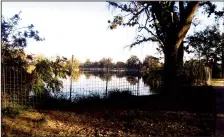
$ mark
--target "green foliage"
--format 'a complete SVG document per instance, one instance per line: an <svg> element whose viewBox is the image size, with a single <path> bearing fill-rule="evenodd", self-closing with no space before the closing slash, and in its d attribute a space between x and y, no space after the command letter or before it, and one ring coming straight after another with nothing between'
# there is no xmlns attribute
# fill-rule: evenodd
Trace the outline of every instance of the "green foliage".
<svg viewBox="0 0 224 137"><path fill-rule="evenodd" d="M83 65L82 66L82 67L87 68L107 68L108 67L112 68L116 65L112 62L112 59L110 58L103 58L97 62L95 61L96 62L91 62L88 58Z"/></svg>
<svg viewBox="0 0 224 137"><path fill-rule="evenodd" d="M89 68L91 64L90 60L88 58L85 63L84 62L83 67Z"/></svg>
<svg viewBox="0 0 224 137"><path fill-rule="evenodd" d="M21 19L19 15L21 14L19 13L20 14L16 14L12 17L8 19L6 19L3 15L2 19L1 30L2 41L1 39L2 49L1 47L2 54L1 59L2 57L2 62L4 62L4 64L16 65L20 65L22 66L27 65L28 61L33 59L31 55L25 55L24 51L24 47L28 46L27 45L27 40L29 39L33 39L37 41L40 41L45 40L39 36L39 32L35 30L34 29L34 25L32 24L28 26L19 28L19 24Z"/></svg>
<svg viewBox="0 0 224 137"><path fill-rule="evenodd" d="M20 114L19 110L17 109L15 109L11 107L7 107L2 109L2 114L3 116L7 116L11 118L14 118Z"/></svg>
<svg viewBox="0 0 224 137"><path fill-rule="evenodd" d="M69 64L67 62L67 59L63 57L61 58L58 56L57 56L55 61L51 61L50 64L51 62L50 66L51 64L52 71L55 77L58 78L56 77L62 78L66 78L66 74L68 74L70 68L66 67L65 67L61 64L65 63Z"/></svg>
<svg viewBox="0 0 224 137"><path fill-rule="evenodd" d="M60 91L61 89L62 87L63 89L63 82L57 78L55 77L51 79L47 84L47 88L50 88L54 93L56 91Z"/></svg>
<svg viewBox="0 0 224 137"><path fill-rule="evenodd" d="M72 75L70 76L72 76L72 80L76 81L79 80L80 76L81 76L81 72L79 70L75 71L76 70L72 71Z"/></svg>
<svg viewBox="0 0 224 137"><path fill-rule="evenodd" d="M114 68L119 69L123 69L127 68L132 69L141 69L139 68L144 67L146 68L144 69L151 68L153 67L149 65L151 64L150 61L154 61L155 63L151 62L155 65L153 65L154 66L159 67L157 68L161 67L161 64L159 63L159 59L158 59L154 57L148 56L145 58L144 64L142 67L142 64L140 60L137 56L133 55L131 56L130 56L126 62L127 63L120 61L115 62L117 63L113 63L111 58L102 58L102 59L98 61L92 62L88 59L86 60L84 64L80 65L81 67L82 69L82 67L87 68L105 68L109 67L109 69ZM149 59L153 58L152 59L152 60ZM148 63L147 61L148 59ZM158 65L156 65L154 64L156 64Z"/></svg>
<svg viewBox="0 0 224 137"><path fill-rule="evenodd" d="M33 64L33 69L28 73L31 73L32 78L31 79L31 86L33 91L37 93L42 93L48 91L54 91L52 92L59 91L63 86L63 84L61 80L58 79L62 78L66 78L66 77L69 73L69 71L71 63L68 62L66 58L61 57L63 58L58 57L57 56L55 60L49 60L45 58L37 58L35 61L31 55L27 55L24 53L24 49L27 45L27 40L29 39L33 39L37 41L40 41L45 40L39 36L39 32L33 29L34 27L32 24L26 27L23 27L19 28L19 23L21 19L19 15L21 13L19 13L8 19L2 18L2 28L1 32L2 36L2 62L4 62L4 64L11 65L19 65L23 68L28 70L29 66ZM67 64L64 66L62 65Z"/></svg>
<svg viewBox="0 0 224 137"><path fill-rule="evenodd" d="M109 93L108 96L109 99L124 99L128 97L131 97L132 95L131 91L125 90L124 91L118 90L114 90L107 92Z"/></svg>
<svg viewBox="0 0 224 137"><path fill-rule="evenodd" d="M118 61L115 66L117 67L115 68L125 68L125 63L120 61Z"/></svg>
<svg viewBox="0 0 224 137"><path fill-rule="evenodd" d="M26 47L27 45L27 39L32 38L38 41L42 41L44 39L39 36L39 32L33 29L34 27L34 25L32 24L26 27L24 27L18 28L20 20L21 20L20 16L19 16L21 12L18 14L16 14L12 17L8 19L6 19L3 15L2 19L2 23L1 25L2 31L1 29L2 38L2 42L4 45L5 46L9 48L10 47Z"/></svg>
<svg viewBox="0 0 224 137"><path fill-rule="evenodd" d="M158 51L164 51L165 46L167 42L168 38L173 37L168 35L171 33L177 35L180 28L184 26L188 16L192 13L188 12L198 3L196 2L191 2L183 1L185 2L165 1L142 1L120 2L116 2L108 1L109 6L119 11L119 14L115 15L113 19L108 21L109 25L111 29L115 29L119 26L132 27L136 26L138 30L138 33L136 33L136 38L135 42L131 43L129 47L132 47L142 43L150 41L157 42L159 45ZM207 2L199 2L199 6L203 8L203 13L205 13L209 16L213 14L218 18L224 16L224 11L217 11L215 3ZM190 23L192 22L187 22Z"/></svg>
<svg viewBox="0 0 224 137"><path fill-rule="evenodd" d="M158 90L158 91L162 88L163 84L162 78L163 80L162 70L158 69L157 70L149 71L150 72L143 71L142 73L142 77L145 84L145 85L150 86L150 90L154 92Z"/></svg>
<svg viewBox="0 0 224 137"><path fill-rule="evenodd" d="M68 60L67 62L66 60L65 67L68 68L78 69L80 65L80 63L77 59L73 58L73 62L72 63L72 59Z"/></svg>
<svg viewBox="0 0 224 137"><path fill-rule="evenodd" d="M213 77L221 77L220 75L221 71L221 64L223 66L224 54L224 33L219 30L217 25L212 25L214 26L209 26L204 30L197 32L192 35L187 37L188 45L188 49L189 47L193 50L189 51L190 52L194 53L194 54L198 60L202 60L202 61L205 65L210 67L214 70L212 72ZM222 66L222 70L224 68Z"/></svg>
<svg viewBox="0 0 224 137"><path fill-rule="evenodd" d="M36 66L33 72L31 73L35 76L35 80L32 86L32 89L36 92L41 92L50 91L54 92L56 91L60 91L61 88L63 88L63 84L60 78L66 78L67 74L69 74L69 70L70 68L65 67L67 66L63 66L63 64L67 63L67 60L64 58L57 57L55 61L51 61L47 59L37 60L35 66Z"/></svg>
<svg viewBox="0 0 224 137"><path fill-rule="evenodd" d="M205 61L204 63L208 64L211 59L215 60L215 62L221 61L222 58L223 42L222 42L224 34L223 34L218 30L217 26L213 26L211 27L206 27L206 29L198 32L195 32L192 36L188 36L187 38L188 44L193 50L192 50L188 52L193 52L198 59L204 59Z"/></svg>
<svg viewBox="0 0 224 137"><path fill-rule="evenodd" d="M152 56L146 56L144 60L142 65L142 69L143 73L150 73L151 71L155 71L161 68L161 65L159 61L159 58L156 58Z"/></svg>
<svg viewBox="0 0 224 137"><path fill-rule="evenodd" d="M79 96L78 98L78 95L75 99L75 102L73 103L82 104L82 105L87 104L96 103L103 100L103 99L100 95L100 94L93 93L87 96Z"/></svg>
<svg viewBox="0 0 224 137"><path fill-rule="evenodd" d="M181 86L189 86L205 84L204 82L205 82L205 65L201 62L197 60L192 60L194 59L190 60L185 62L183 67L180 69L179 69L177 74L178 78L178 84Z"/></svg>
<svg viewBox="0 0 224 137"><path fill-rule="evenodd" d="M141 62L137 56L133 55L127 60L126 64L128 69L129 68L133 68L138 69L141 67Z"/></svg>
<svg viewBox="0 0 224 137"><path fill-rule="evenodd" d="M175 91L176 86L177 66L183 59L183 49L181 48L179 49L183 43L183 39L184 39L193 21L195 12L197 11L198 7L205 7L205 11L209 16L214 13L218 17L224 16L224 11L217 11L214 3L208 2L191 1L187 2L177 1L142 1L120 2L116 2L108 1L109 6L120 11L113 17L112 21L108 21L110 28L114 29L120 26L136 27L138 31L136 35L135 41L128 46L131 48L142 43L151 41L153 42L157 42L159 46L158 51L163 52L165 57L164 62L164 85L167 92Z"/></svg>
<svg viewBox="0 0 224 137"><path fill-rule="evenodd" d="M51 78L53 74L51 66L51 62L47 59L43 59L43 60L37 62L35 70L34 69L33 73L37 73L37 78L47 82L47 81L51 80L48 78ZM40 82L42 81L37 81Z"/></svg>
<svg viewBox="0 0 224 137"><path fill-rule="evenodd" d="M99 66L102 68L112 67L112 59L110 58L102 58L99 62Z"/></svg>

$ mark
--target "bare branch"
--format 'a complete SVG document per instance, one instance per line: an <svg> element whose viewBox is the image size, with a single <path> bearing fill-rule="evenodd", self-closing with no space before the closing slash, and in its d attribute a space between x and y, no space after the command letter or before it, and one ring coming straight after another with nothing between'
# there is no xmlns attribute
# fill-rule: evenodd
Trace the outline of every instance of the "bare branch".
<svg viewBox="0 0 224 137"><path fill-rule="evenodd" d="M138 40L130 45L126 46L127 47L132 48L137 45L142 44L140 43L151 41L156 42L157 40L158 39L154 37L144 38L146 37L142 38L144 39Z"/></svg>
<svg viewBox="0 0 224 137"><path fill-rule="evenodd" d="M144 29L153 36L155 37L153 38L156 38L161 45L161 48L165 47L164 46L162 39L161 41L160 38L146 27L139 27L140 29Z"/></svg>
<svg viewBox="0 0 224 137"><path fill-rule="evenodd" d="M109 5L114 7L119 8L124 11L127 12L129 12L133 13L133 11L131 9L127 8L125 8L122 4L118 4L118 2L114 2L108 1Z"/></svg>
<svg viewBox="0 0 224 137"><path fill-rule="evenodd" d="M149 4L147 7L143 8L138 12L133 14L133 17L126 23L127 25L131 23L130 22L134 20L134 19L139 17L139 16L145 9L146 8L149 6Z"/></svg>

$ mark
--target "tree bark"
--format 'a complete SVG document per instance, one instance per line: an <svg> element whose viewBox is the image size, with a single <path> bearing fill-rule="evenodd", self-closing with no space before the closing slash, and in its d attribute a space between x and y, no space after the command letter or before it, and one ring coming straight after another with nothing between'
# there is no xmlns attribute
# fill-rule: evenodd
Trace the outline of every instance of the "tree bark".
<svg viewBox="0 0 224 137"><path fill-rule="evenodd" d="M184 54L183 43L183 41L178 49L177 62L177 64L179 68L183 66L183 60Z"/></svg>
<svg viewBox="0 0 224 137"><path fill-rule="evenodd" d="M164 65L164 91L166 95L173 95L173 93L176 93L177 87L176 82L177 78L176 80L177 68L176 69L177 60L177 49L176 49L174 44L170 44L168 45L167 43L166 47L167 47L166 49L164 61L165 62Z"/></svg>
<svg viewBox="0 0 224 137"><path fill-rule="evenodd" d="M180 62L184 59L181 57L180 56L183 55L183 51L181 51L182 47L183 40L185 36L190 28L193 18L193 16L197 9L199 5L199 2L191 2L186 9L183 16L184 16L184 20L183 20L179 23L178 27L174 27L176 26L176 24L172 24L168 30L167 35L166 41L164 45L164 52L165 56L164 61L164 91L166 95L176 95L177 91L178 91L177 76L177 61ZM180 53L179 58L178 55L178 50L180 50Z"/></svg>

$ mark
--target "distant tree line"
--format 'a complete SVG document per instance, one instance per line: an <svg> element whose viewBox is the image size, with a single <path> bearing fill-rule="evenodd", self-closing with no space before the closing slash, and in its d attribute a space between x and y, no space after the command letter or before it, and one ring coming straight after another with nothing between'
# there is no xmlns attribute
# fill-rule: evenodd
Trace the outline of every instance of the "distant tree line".
<svg viewBox="0 0 224 137"><path fill-rule="evenodd" d="M150 68L154 69L162 66L162 65L159 60L160 59L152 56L146 56L143 62L141 62L139 58L137 56L133 55L129 57L126 62L118 61L115 63L111 61L114 61L110 58L102 58L101 60L92 62L88 59L82 64L80 64L80 68L101 68L118 69L133 69L138 70L142 69L147 71Z"/></svg>

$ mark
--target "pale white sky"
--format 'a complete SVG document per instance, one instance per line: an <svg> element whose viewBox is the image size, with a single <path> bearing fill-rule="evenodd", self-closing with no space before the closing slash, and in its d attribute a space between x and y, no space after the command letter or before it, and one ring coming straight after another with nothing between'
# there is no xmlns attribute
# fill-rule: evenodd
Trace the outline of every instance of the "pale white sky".
<svg viewBox="0 0 224 137"><path fill-rule="evenodd" d="M45 37L45 41L37 42L32 40L28 42L28 47L25 49L27 53L42 54L48 57L58 55L65 56L69 58L74 54L75 57L82 62L89 58L92 61L97 61L104 57L111 57L115 61L125 61L132 55L137 55L140 59L142 61L146 55L158 56L156 49L156 43L148 43L142 44L131 50L127 49L124 49L124 46L131 44L134 40L135 35L136 33L135 29L119 27L118 29L114 30L109 30L107 21L113 17L112 12L108 10L107 3L105 2L2 2L2 14L6 17L10 17L22 10L21 16L22 20L20 24L21 26L25 26L33 24L35 28L39 31L41 36ZM213 24L211 23L213 22L204 16L200 15L198 17L202 24L201 26ZM190 33L194 30L192 28L189 33Z"/></svg>

